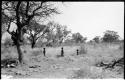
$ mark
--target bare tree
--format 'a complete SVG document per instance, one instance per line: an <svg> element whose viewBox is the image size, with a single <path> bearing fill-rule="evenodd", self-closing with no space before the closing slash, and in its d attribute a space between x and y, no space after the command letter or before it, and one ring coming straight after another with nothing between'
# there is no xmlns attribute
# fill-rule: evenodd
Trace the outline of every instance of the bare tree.
<svg viewBox="0 0 125 80"><path fill-rule="evenodd" d="M58 14L57 8L52 6L54 5L49 3L51 2L39 1L40 2L34 1L2 1L2 11L9 19L8 24L8 28L7 30L10 35L11 35L12 39L13 40L15 45L16 45L18 53L18 58L20 63L22 64L24 63L23 59L24 61L23 56L24 56L22 52L20 45L21 47L21 45L23 34L22 35L23 28L28 27L27 25L28 25L30 21L36 18L44 18L50 16L52 14ZM17 28L15 32L13 31L11 32L9 31L11 22L14 22L17 26Z"/></svg>
<svg viewBox="0 0 125 80"><path fill-rule="evenodd" d="M29 39L31 43L31 47L34 48L35 45L37 40L40 38L44 37L45 33L49 32L48 31L48 27L45 25L41 25L35 21L33 21L29 24L28 31L27 33L31 36L27 38Z"/></svg>

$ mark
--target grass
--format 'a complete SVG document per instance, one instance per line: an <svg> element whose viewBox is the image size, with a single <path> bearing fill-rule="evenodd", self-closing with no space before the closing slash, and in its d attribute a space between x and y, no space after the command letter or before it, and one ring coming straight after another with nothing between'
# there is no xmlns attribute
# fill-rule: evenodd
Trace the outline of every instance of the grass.
<svg viewBox="0 0 125 80"><path fill-rule="evenodd" d="M79 79L107 79L108 78L109 79L114 78L118 78L118 76L121 77L118 75L116 75L118 74L114 72L114 74L112 71L108 70L104 70L101 68L90 66L92 67L89 66L87 66L80 69L81 70L74 71L74 73L72 77L72 78Z"/></svg>
<svg viewBox="0 0 125 80"><path fill-rule="evenodd" d="M100 79L104 77L104 73L103 75L104 70L94 67L86 66L85 66L79 70L73 72L75 73L72 75L75 75L71 78L82 79L89 78L89 79L93 78L91 79L96 79L96 78Z"/></svg>
<svg viewBox="0 0 125 80"><path fill-rule="evenodd" d="M78 53L83 54L87 54L87 49L85 45L81 45L80 48L80 52Z"/></svg>
<svg viewBox="0 0 125 80"><path fill-rule="evenodd" d="M43 48L37 48L31 49L30 46L26 45L21 47L23 52L25 51L24 56L25 54L25 60L26 58L27 62L30 66L35 65L39 65L41 66L38 71L39 71L38 73L32 72L29 73L33 73L28 77L33 77L36 75L45 75L43 76L36 76L41 78L46 77L46 78L48 77L47 73L51 74L51 78L53 74L55 77L57 74L60 75L65 76L65 78L90 78L94 79L101 78L123 78L123 71L124 69L111 71L112 70L103 70L102 68L98 67L95 66L95 64L102 61L107 63L112 61L113 59L117 59L123 57L124 55L124 45L122 44L109 44L101 43L99 44L83 44L75 46L76 45L70 46L63 46L64 50L64 57L58 57L56 56L61 54L61 47L47 47L46 50L46 57L43 56L43 51L42 53ZM1 59L4 59L8 57L17 57L17 52L15 47L7 48L2 47L2 50ZM56 67L60 66L62 68L56 68L55 70L52 66L54 65L59 65ZM80 55L77 55L76 50L79 49L80 51ZM78 70L73 70L73 68L78 68ZM25 71L29 71L32 69L29 69ZM118 71L120 71L120 74L118 74ZM22 76L25 77L27 76ZM35 69L37 69L36 67ZM18 69L17 70L18 72ZM71 77L72 76L74 77Z"/></svg>

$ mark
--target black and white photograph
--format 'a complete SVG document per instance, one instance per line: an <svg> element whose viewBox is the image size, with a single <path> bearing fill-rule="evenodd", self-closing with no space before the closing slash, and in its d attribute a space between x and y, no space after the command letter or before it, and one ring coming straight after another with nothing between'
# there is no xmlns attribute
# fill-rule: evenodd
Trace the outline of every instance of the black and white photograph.
<svg viewBox="0 0 125 80"><path fill-rule="evenodd" d="M98 1L94 2L90 1L47 1L45 0L37 1L1 1L1 79L119 79L124 80L124 1Z"/></svg>

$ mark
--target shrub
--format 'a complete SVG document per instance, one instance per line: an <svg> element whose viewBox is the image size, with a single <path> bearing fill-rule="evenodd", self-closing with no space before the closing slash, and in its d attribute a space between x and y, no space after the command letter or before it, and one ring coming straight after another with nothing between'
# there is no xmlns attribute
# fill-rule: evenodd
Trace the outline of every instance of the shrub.
<svg viewBox="0 0 125 80"><path fill-rule="evenodd" d="M32 54L30 55L34 56L38 56L44 53L42 53L42 50L41 50L36 50L32 51Z"/></svg>
<svg viewBox="0 0 125 80"><path fill-rule="evenodd" d="M79 54L86 54L87 52L87 47L86 49L85 45L81 45L83 46L80 46Z"/></svg>
<svg viewBox="0 0 125 80"><path fill-rule="evenodd" d="M109 30L108 30L104 32L104 36L102 38L103 42L114 42L119 40L119 36L117 32Z"/></svg>
<svg viewBox="0 0 125 80"><path fill-rule="evenodd" d="M120 50L123 50L124 48L124 44L121 44L119 47Z"/></svg>

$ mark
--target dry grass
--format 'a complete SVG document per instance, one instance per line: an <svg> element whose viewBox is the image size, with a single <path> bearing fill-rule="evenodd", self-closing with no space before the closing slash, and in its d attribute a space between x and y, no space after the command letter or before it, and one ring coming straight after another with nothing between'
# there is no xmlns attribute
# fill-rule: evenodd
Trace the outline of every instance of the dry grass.
<svg viewBox="0 0 125 80"><path fill-rule="evenodd" d="M124 50L124 44L120 44L119 48L120 50Z"/></svg>
<svg viewBox="0 0 125 80"><path fill-rule="evenodd" d="M80 55L85 54L87 54L87 48L84 44L80 46L79 53Z"/></svg>
<svg viewBox="0 0 125 80"><path fill-rule="evenodd" d="M122 77L115 72L108 70L104 70L101 68L96 67L92 66L87 66L85 67L84 67L78 70L74 71L74 75L73 73L72 78L79 79L105 79L109 78L107 79L114 78L119 78L117 77L121 78Z"/></svg>
<svg viewBox="0 0 125 80"><path fill-rule="evenodd" d="M56 78L61 77L59 76L66 78L90 78L94 79L101 78L123 78L123 68L122 70L118 70L122 73L118 74L117 70L114 69L114 71L108 70L103 70L102 68L98 67L95 66L95 64L102 61L107 62L109 62L113 60L113 59L117 59L123 57L124 55L124 50L119 46L124 47L119 44L95 44L94 46L90 44L83 44L85 45L69 46L64 46L64 57L62 57L56 58L58 57L56 56L61 54L61 47L51 48L50 47L46 48L46 57L43 56L42 49L44 48L37 48L31 49L30 46L22 46L22 50L24 51L25 50L26 52L24 54L28 64L31 65L39 65L42 67L38 68L38 72L34 72L29 69L25 72L32 74L28 77L33 77L37 76L39 78L48 78L48 74L50 74L49 77L57 76L56 77ZM14 47L12 48L8 48L8 50L4 49L3 48L2 54L1 56L5 58L6 55L16 57L17 55L16 49ZM82 55L77 55L76 52L77 49L79 49L81 54L84 54ZM73 70L73 68L79 69L77 70ZM33 69L31 70L37 70L37 68ZM40 76L40 75L44 75L45 76ZM26 77L28 76L24 76L22 77ZM52 67L55 66L57 67ZM8 52L9 51L11 52Z"/></svg>

